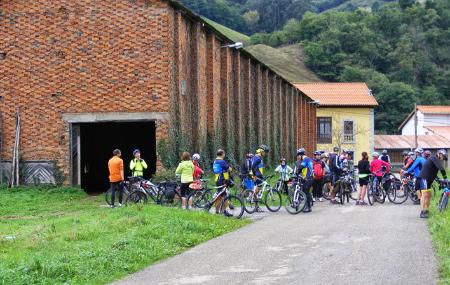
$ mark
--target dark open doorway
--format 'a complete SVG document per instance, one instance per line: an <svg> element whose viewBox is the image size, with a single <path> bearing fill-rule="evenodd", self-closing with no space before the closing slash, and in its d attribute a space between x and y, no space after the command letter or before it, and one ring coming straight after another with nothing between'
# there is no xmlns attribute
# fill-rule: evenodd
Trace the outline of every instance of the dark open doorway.
<svg viewBox="0 0 450 285"><path fill-rule="evenodd" d="M119 148L122 152L122 159L124 160L125 178L131 175L129 168L130 160L133 158L132 151L137 148L141 150L143 159L147 162L149 168L143 176L148 177L156 171L156 147L155 122L111 122L109 123L85 123L79 124L80 132L80 178L81 186L87 193L104 193L109 186L107 162L112 156L113 149Z"/></svg>

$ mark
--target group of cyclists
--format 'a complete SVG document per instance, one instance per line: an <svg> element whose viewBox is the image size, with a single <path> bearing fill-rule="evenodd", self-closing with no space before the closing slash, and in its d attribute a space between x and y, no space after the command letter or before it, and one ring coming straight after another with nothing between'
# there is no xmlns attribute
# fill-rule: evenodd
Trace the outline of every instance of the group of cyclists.
<svg viewBox="0 0 450 285"><path fill-rule="evenodd" d="M314 151L311 158L307 156L306 151L303 147L296 150L296 159L293 169L288 164L286 158L282 157L279 164L275 169L285 193L288 194L288 182L293 178L301 178L302 190L306 197L306 204L302 212L310 213L315 202L323 202L323 189L328 189L331 204L337 204L336 197L338 187L335 187L342 175L357 170L360 189L356 205L363 206L368 205L365 201L369 183L373 183L370 191L377 191L384 175L389 174L391 170L391 161L387 151L383 151L381 155L377 152L373 152L371 162L367 152L362 152L358 165L354 165L354 151L334 147L333 152ZM414 180L414 187L418 199L416 203L421 207L420 218L428 218L431 195L431 186L440 170L443 178L447 179L443 161L447 160L447 154L445 150L438 150L434 157L429 150L418 148L413 152L404 151L403 156L403 166L400 171L401 176L411 176ZM197 153L191 156L188 152L183 152L180 162L175 172L181 179L180 191L183 208L192 207L191 191L202 188L200 178L204 173L199 163L201 158ZM239 175L242 181L241 187L246 190L254 191L257 196L265 179L265 168L264 159L270 151L268 146L263 144L258 147L254 154L248 153L241 165ZM213 164L214 181L217 187L234 185L231 164L227 162L224 149L218 149ZM120 158L120 150L114 150L114 156L109 162L111 188L113 192L111 207L114 207L114 197L116 191L120 191L119 183L124 180L123 173L123 162ZM130 169L134 176L142 176L147 165L141 157L139 150L134 150L134 158L130 163ZM386 188L390 187L390 180L386 180L382 186ZM119 207L121 204L121 196L119 192Z"/></svg>

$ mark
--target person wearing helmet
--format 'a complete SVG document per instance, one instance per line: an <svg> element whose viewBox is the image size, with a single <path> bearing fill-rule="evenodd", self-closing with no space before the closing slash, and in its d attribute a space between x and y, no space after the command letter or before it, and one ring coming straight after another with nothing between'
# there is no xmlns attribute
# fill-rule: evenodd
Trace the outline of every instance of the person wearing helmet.
<svg viewBox="0 0 450 285"><path fill-rule="evenodd" d="M425 159L429 159L431 156L431 151L430 150L426 150L425 152L424 150L424 155L423 155Z"/></svg>
<svg viewBox="0 0 450 285"><path fill-rule="evenodd" d="M241 165L240 176L242 183L241 185L244 189L249 191L253 189L254 186L253 181L251 178L251 164L252 158L255 156L251 153L247 153L245 158Z"/></svg>
<svg viewBox="0 0 450 285"><path fill-rule="evenodd" d="M387 150L383 150L382 153L382 155L380 157L381 160L385 161L385 162L390 164L390 155L389 157L388 152Z"/></svg>
<svg viewBox="0 0 450 285"><path fill-rule="evenodd" d="M418 148L415 151L416 155L415 159L413 163L408 169L403 169L409 174L413 174L415 180L415 184L414 185L418 199L420 200L421 196L421 191L419 190L420 186L418 181L417 178L426 161L426 159L422 156L423 150L424 149ZM416 204L420 204L420 202L418 201L414 203Z"/></svg>
<svg viewBox="0 0 450 285"><path fill-rule="evenodd" d="M256 186L255 189L255 194L258 195L260 190L259 185L261 185L264 181L264 165L263 160L266 155L269 151L269 149L266 145L262 145L257 149L256 153L252 159L251 164L251 169L253 177L253 180Z"/></svg>
<svg viewBox="0 0 450 285"><path fill-rule="evenodd" d="M192 156L192 160L194 165L194 179L197 184L200 184L200 179L201 177L204 173L202 169L199 164L200 159L201 159L200 155L196 153Z"/></svg>
<svg viewBox="0 0 450 285"><path fill-rule="evenodd" d="M321 153L320 151L316 151L313 153L314 157L312 162L313 166L313 180L312 184L313 190L313 202L315 202L317 198L320 202L323 202L323 194L322 190L324 182L324 178L326 170L326 164L321 158Z"/></svg>
<svg viewBox="0 0 450 285"><path fill-rule="evenodd" d="M428 159L423 166L418 176L419 184L419 188L421 192L421 198L420 202L421 208L420 218L428 218L429 214L429 208L431 196L431 186L434 180L436 179L438 171L440 171L444 179L447 179L446 170L445 170L443 161L447 161L447 151L443 150L438 150L436 156L433 156Z"/></svg>
<svg viewBox="0 0 450 285"><path fill-rule="evenodd" d="M329 153L329 159L328 159L330 174L330 186L331 188L334 187L339 175L339 149L338 147L334 147L333 150L333 152Z"/></svg>
<svg viewBox="0 0 450 285"><path fill-rule="evenodd" d="M148 167L145 161L141 157L141 153L139 149L135 149L133 152L134 160L133 158L130 162L130 169L132 172L132 176L135 177L141 177L142 179L144 172L144 170L148 168Z"/></svg>
<svg viewBox="0 0 450 285"><path fill-rule="evenodd" d="M275 173L277 173L280 175L279 179L283 184L283 189L286 194L288 193L288 182L292 173L293 173L293 169L288 165L285 158L281 158L280 161L280 165L275 168Z"/></svg>
<svg viewBox="0 0 450 285"><path fill-rule="evenodd" d="M383 171L384 167L386 169L386 173L389 173L390 169L390 164L384 161L379 158L380 156L378 152L373 152L372 157L373 158L370 164L370 171L374 176L373 185L373 189L375 195L376 193L377 195L379 182L381 182L383 175Z"/></svg>
<svg viewBox="0 0 450 285"><path fill-rule="evenodd" d="M312 211L312 196L310 190L313 181L313 167L312 160L306 156L306 152L304 148L299 148L297 151L297 160L295 164L294 173L297 176L302 176L305 180L303 187L303 190L306 195L307 199L305 207L303 212L307 213Z"/></svg>

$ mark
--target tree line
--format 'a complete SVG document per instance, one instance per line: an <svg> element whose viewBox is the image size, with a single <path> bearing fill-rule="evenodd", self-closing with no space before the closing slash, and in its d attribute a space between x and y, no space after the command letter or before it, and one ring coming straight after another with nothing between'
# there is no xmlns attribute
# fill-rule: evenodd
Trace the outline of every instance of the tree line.
<svg viewBox="0 0 450 285"><path fill-rule="evenodd" d="M300 20L306 11L318 12L322 12L336 7L345 3L349 4L343 8L352 10L358 8L348 0L181 0L181 2L194 11L201 15L242 33L251 34L258 32L262 32L269 33L280 29L291 19L295 19ZM379 0L374 3L375 7L384 2L394 0Z"/></svg>
<svg viewBox="0 0 450 285"><path fill-rule="evenodd" d="M423 4L410 0L400 0L399 2L382 5L377 11L365 11L360 9L350 12L329 11L319 14L308 12L304 14L301 20L292 19L280 30L270 33L256 33L250 38L253 44L262 43L274 46L299 42L303 44L307 60L307 65L322 78L329 81L363 81L367 83L380 105L376 110L376 129L378 133L393 133L411 110L415 103L429 105L450 104L450 1L446 0L427 1Z"/></svg>

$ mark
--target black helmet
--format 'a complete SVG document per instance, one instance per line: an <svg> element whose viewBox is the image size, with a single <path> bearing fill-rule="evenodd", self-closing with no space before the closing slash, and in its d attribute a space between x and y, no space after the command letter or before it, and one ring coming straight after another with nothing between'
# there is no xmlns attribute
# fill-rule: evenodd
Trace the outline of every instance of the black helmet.
<svg viewBox="0 0 450 285"><path fill-rule="evenodd" d="M286 162L286 158L282 157L280 160L280 162L284 162L282 161Z"/></svg>
<svg viewBox="0 0 450 285"><path fill-rule="evenodd" d="M316 151L312 154L317 155L321 155L322 154L321 151Z"/></svg>
<svg viewBox="0 0 450 285"><path fill-rule="evenodd" d="M267 153L270 151L269 147L266 145L263 144L259 146L259 150L260 149Z"/></svg>
<svg viewBox="0 0 450 285"><path fill-rule="evenodd" d="M304 148L300 148L298 149L297 150L297 156L301 155L305 155L306 152Z"/></svg>
<svg viewBox="0 0 450 285"><path fill-rule="evenodd" d="M140 153L140 149L136 149L133 151L133 155L137 155L135 154Z"/></svg>
<svg viewBox="0 0 450 285"><path fill-rule="evenodd" d="M333 149L333 150L335 153L339 152L339 147L335 146Z"/></svg>
<svg viewBox="0 0 450 285"><path fill-rule="evenodd" d="M250 153L249 152L246 156L246 158L248 158L249 159L254 157L254 154Z"/></svg>
<svg viewBox="0 0 450 285"><path fill-rule="evenodd" d="M402 156L407 156L408 155L408 151L404 150L406 151L403 151Z"/></svg>

